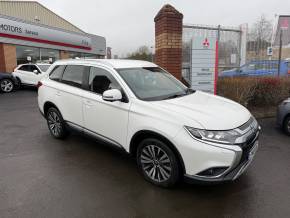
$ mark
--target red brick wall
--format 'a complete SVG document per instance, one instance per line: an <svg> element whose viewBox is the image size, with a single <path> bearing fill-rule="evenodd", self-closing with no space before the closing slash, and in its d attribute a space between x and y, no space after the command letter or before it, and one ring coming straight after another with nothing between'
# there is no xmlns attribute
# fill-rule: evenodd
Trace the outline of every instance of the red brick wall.
<svg viewBox="0 0 290 218"><path fill-rule="evenodd" d="M17 65L16 47L13 45L0 43L0 72L7 72L11 73Z"/></svg>
<svg viewBox="0 0 290 218"><path fill-rule="evenodd" d="M158 13L154 19L155 23L155 63L159 65L168 71L178 79L182 81L182 25L183 15L170 5L165 5Z"/></svg>

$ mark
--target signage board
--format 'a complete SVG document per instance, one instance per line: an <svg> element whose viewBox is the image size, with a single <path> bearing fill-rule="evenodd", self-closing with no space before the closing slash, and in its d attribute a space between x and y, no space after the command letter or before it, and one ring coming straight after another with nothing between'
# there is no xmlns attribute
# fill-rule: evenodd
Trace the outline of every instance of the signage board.
<svg viewBox="0 0 290 218"><path fill-rule="evenodd" d="M272 56L273 54L273 48L271 47L267 47L267 56Z"/></svg>
<svg viewBox="0 0 290 218"><path fill-rule="evenodd" d="M231 54L230 59L230 63L232 64L236 64L237 62L237 54Z"/></svg>
<svg viewBox="0 0 290 218"><path fill-rule="evenodd" d="M197 36L192 39L191 60L191 88L207 92L216 94L216 90L217 68L217 42L216 37L205 37Z"/></svg>
<svg viewBox="0 0 290 218"><path fill-rule="evenodd" d="M274 42L273 46L279 46L280 44L280 37L281 31L283 31L282 36L282 45L285 46L285 45L288 46L290 45L290 30L289 26L290 22L290 15L280 15L278 21L277 27L276 29L276 33L274 38Z"/></svg>
<svg viewBox="0 0 290 218"><path fill-rule="evenodd" d="M8 19L0 16L0 42L4 40L1 39L7 39L25 41L29 42L46 44L61 47L65 47L83 50L91 50L92 45L91 40L88 36L70 32L67 32L47 27L17 21L17 20Z"/></svg>

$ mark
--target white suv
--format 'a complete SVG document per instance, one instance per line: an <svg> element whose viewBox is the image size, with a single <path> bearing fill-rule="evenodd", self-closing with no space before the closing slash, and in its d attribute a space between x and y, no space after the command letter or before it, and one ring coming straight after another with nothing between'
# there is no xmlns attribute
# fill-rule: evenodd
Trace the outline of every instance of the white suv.
<svg viewBox="0 0 290 218"><path fill-rule="evenodd" d="M20 65L14 70L13 75L18 81L19 85L37 86L38 83L42 78L45 74L48 69L51 65L49 64L44 64L38 63L40 64L26 64Z"/></svg>
<svg viewBox="0 0 290 218"><path fill-rule="evenodd" d="M182 176L193 181L218 182L235 179L242 174L252 161L258 146L258 139L260 128L257 122L247 109L240 105L227 99L202 92L189 89L171 75L153 63L141 61L125 60L104 60L68 60L56 62L47 76L39 83L38 100L40 110L46 119L51 134L56 138L64 138L70 129L75 129L96 137L124 150L135 157L139 168L146 180L163 187L170 187L177 183Z"/></svg>

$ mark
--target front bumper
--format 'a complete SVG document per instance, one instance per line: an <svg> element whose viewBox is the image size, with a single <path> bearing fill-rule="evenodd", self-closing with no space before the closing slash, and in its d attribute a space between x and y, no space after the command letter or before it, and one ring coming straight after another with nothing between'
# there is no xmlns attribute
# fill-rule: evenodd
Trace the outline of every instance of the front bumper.
<svg viewBox="0 0 290 218"><path fill-rule="evenodd" d="M259 145L258 144L258 140L261 128L258 126L255 130L252 129L246 133L247 139L245 143L238 145L233 145L211 144L204 141L192 138L188 133L184 131L177 135L175 139L183 146L178 147L183 160L185 172L184 176L186 181L216 182L220 182L234 180L238 178L249 166L253 160Z"/></svg>
<svg viewBox="0 0 290 218"><path fill-rule="evenodd" d="M206 177L194 175L189 175L185 174L185 180L189 182L198 182L196 181L203 182L218 182L231 181L236 179L243 174L252 162L257 151L259 146L258 139L258 135L256 139L247 148L243 149L243 152L238 164L235 165L231 167L224 173L218 176L212 177Z"/></svg>

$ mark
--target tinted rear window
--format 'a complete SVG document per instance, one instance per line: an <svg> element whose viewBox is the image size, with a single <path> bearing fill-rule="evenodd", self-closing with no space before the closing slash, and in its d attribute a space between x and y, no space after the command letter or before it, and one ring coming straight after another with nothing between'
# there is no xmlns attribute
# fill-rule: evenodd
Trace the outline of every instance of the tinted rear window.
<svg viewBox="0 0 290 218"><path fill-rule="evenodd" d="M83 74L85 69L85 66L75 65L68 65L65 69L64 74L63 72L62 82L63 82L70 85L78 87L81 87L82 85Z"/></svg>

